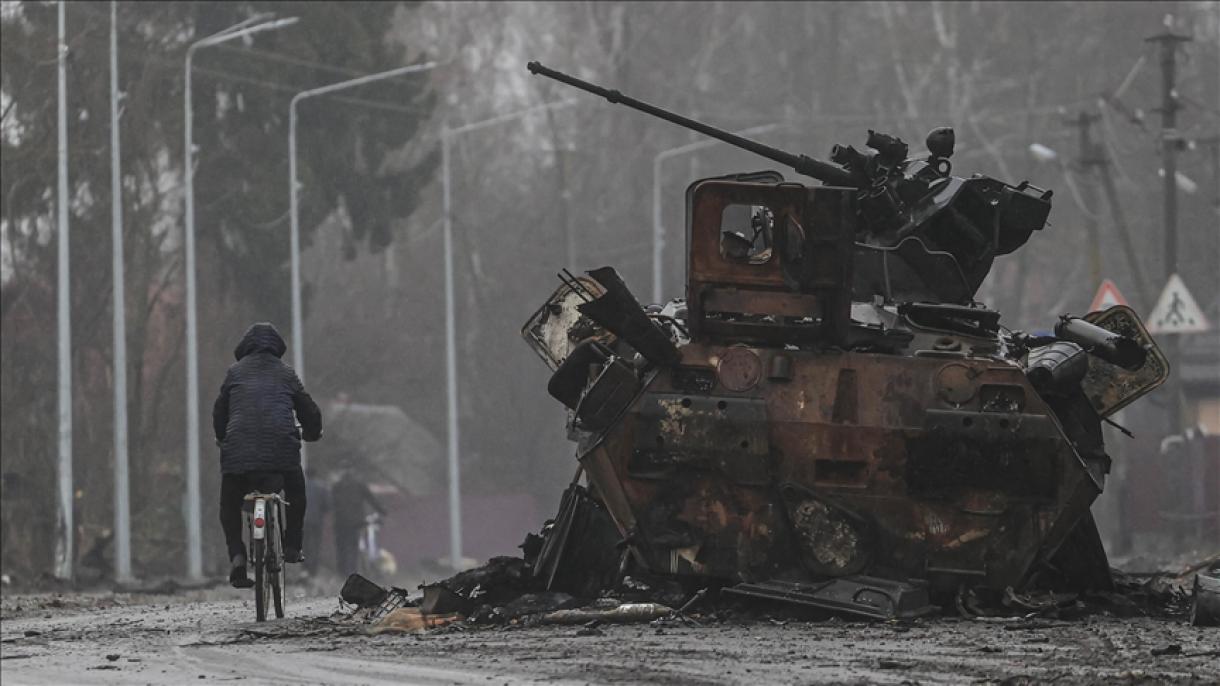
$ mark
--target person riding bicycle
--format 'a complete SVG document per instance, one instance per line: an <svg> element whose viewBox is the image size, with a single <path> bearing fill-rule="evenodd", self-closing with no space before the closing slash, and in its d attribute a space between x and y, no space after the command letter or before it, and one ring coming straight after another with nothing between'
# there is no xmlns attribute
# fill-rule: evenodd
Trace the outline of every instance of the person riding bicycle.
<svg viewBox="0 0 1220 686"><path fill-rule="evenodd" d="M221 480L219 517L224 534L231 566L230 583L239 588L253 585L247 576L245 550L242 538L242 508L245 495L251 491L276 492L282 488L288 502L284 540L284 558L286 562L301 562L304 518L306 506L306 484L301 465L300 440L317 441L322 433L321 412L291 367L280 359L286 351L286 344L274 326L264 322L250 326L235 349L236 362L228 370L213 408L213 425L220 452Z"/></svg>

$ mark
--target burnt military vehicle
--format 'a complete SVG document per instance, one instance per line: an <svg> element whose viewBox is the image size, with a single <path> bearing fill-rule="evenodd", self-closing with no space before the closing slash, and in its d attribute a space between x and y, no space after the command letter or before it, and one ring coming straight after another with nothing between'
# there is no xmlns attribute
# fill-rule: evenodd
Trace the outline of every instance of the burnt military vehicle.
<svg viewBox="0 0 1220 686"><path fill-rule="evenodd" d="M953 130L937 128L927 138L927 153L914 156L897 137L869 131L866 151L835 145L828 162L794 155L672 113L531 62L529 70L747 149L824 183L818 187L790 181L771 171L698 180L686 189L686 297L643 308L611 267L560 276L563 283L522 329L527 341L553 370L547 390L569 410L569 427L587 486L571 486L533 564L536 574L553 584L571 547L585 542L577 529L590 512L604 512L616 529L624 567L721 583L733 592L881 616L910 616L955 594L1066 586L1104 588L1111 584L1108 563L1090 511L1110 469L1100 425L1108 416L1165 380L1169 367L1133 311L1123 306L1059 320L1052 336L1031 336L1001 327L998 314L973 300L994 259L1022 247L1047 221L1052 193L1025 182L1015 186L986 176L952 175Z"/></svg>

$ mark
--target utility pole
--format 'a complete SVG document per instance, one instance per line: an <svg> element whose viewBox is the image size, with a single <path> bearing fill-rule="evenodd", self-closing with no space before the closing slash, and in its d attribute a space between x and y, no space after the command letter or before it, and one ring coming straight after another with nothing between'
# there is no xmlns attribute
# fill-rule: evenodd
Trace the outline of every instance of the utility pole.
<svg viewBox="0 0 1220 686"><path fill-rule="evenodd" d="M117 1L111 0L110 58L112 211L113 352L114 402L114 506L115 580L121 582L130 581L132 577L130 539L127 399L126 372L124 264L121 166L120 153L120 100L117 51Z"/></svg>
<svg viewBox="0 0 1220 686"><path fill-rule="evenodd" d="M1177 210L1177 182L1176 155L1183 143L1177 128L1177 113L1180 108L1176 86L1176 66L1177 50L1180 45L1191 40L1189 36L1173 33L1172 28L1172 16L1167 14L1163 33L1147 38L1147 42L1157 43L1159 47L1162 76L1161 134L1164 200L1164 273L1166 281L1178 271ZM1182 390L1179 373L1172 373L1167 381L1169 400L1167 404L1167 435L1174 435L1182 432ZM1180 368L1180 346L1179 335L1173 334L1166 337L1166 352L1171 368Z"/></svg>
<svg viewBox="0 0 1220 686"><path fill-rule="evenodd" d="M1092 181L1090 171L1098 165L1099 152L1098 147L1092 140L1092 126L1100 119L1100 115L1082 110L1074 119L1069 119L1066 124L1079 130L1079 149L1077 166L1087 183L1082 184L1080 189L1088 246L1088 257L1090 281L1092 285L1100 284L1102 279L1102 261L1099 230L1096 195Z"/></svg>
<svg viewBox="0 0 1220 686"><path fill-rule="evenodd" d="M1121 206L1110 168L1110 162L1101 143L1093 141L1092 128L1101 118L1100 114L1091 114L1082 110L1074 119L1068 120L1067 124L1080 129L1079 145L1080 151L1077 163L1086 178L1092 169L1096 169L1117 235L1125 255L1132 283L1128 290L1135 295L1133 302L1137 307L1152 307L1139 257ZM1087 217L1087 228L1093 232L1089 240L1099 247L1090 254L1094 282L1100 282L1100 233L1097 229L1098 212ZM1091 205L1093 200L1092 187L1088 186L1081 191L1086 194L1085 202ZM1093 212L1090 206L1085 214Z"/></svg>
<svg viewBox="0 0 1220 686"><path fill-rule="evenodd" d="M1080 128L1080 151L1077 163L1085 176L1096 170L1105 196L1113 226L1125 254L1132 285L1127 288L1132 304L1137 311L1147 313L1144 307L1151 307L1143 273L1126 220L1121 207L1111 171L1110 162L1101 143L1092 140L1092 126L1101 120L1101 115L1083 111L1073 120L1069 120L1068 125ZM1116 499L1102 501L1115 508L1112 513L1118 523L1116 538L1113 543L1117 551L1128 551L1131 547L1131 527L1128 520L1130 514L1125 505L1133 488L1129 464L1130 448L1123 442L1110 448L1117 461L1111 477ZM1097 229L1097 214L1089 218L1090 228ZM1124 422L1121 410L1116 417L1120 424ZM1093 191L1090 184L1087 191Z"/></svg>
<svg viewBox="0 0 1220 686"><path fill-rule="evenodd" d="M1130 229L1121 205L1114 180L1110 161L1100 150L1097 159L1097 166L1102 186L1109 208L1111 217L1125 255L1134 287L1134 304L1137 310L1146 314L1150 311L1156 294L1151 292L1148 287L1148 282L1140 262L1140 255L1135 246Z"/></svg>
<svg viewBox="0 0 1220 686"><path fill-rule="evenodd" d="M58 91L58 188L57 202L58 230L57 308L58 340L58 489L59 501L55 558L55 577L70 581L74 571L74 529L73 506L74 501L72 451L73 428L72 421L70 294L68 157L67 136L65 2L61 0L58 4L58 41L57 45Z"/></svg>

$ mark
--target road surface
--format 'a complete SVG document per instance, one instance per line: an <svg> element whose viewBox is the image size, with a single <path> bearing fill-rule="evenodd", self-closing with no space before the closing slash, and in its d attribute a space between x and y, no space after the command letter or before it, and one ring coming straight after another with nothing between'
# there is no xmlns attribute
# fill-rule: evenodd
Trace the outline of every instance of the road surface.
<svg viewBox="0 0 1220 686"><path fill-rule="evenodd" d="M0 676L5 684L169 684L231 682L254 684L573 684L953 683L1109 683L1220 682L1220 629L1197 629L1176 621L1092 616L1076 622L1040 622L1017 629L1008 624L941 618L905 626L844 621L734 621L694 626L683 624L602 626L599 635L578 635L580 627L515 627L461 631L448 628L421 635L364 635L359 627L337 627L327 619L339 606L334 598L290 598L289 618L256 625L250 595L226 589L155 595L112 594L4 595L0 620ZM1180 653L1154 656L1152 650L1180 645Z"/></svg>

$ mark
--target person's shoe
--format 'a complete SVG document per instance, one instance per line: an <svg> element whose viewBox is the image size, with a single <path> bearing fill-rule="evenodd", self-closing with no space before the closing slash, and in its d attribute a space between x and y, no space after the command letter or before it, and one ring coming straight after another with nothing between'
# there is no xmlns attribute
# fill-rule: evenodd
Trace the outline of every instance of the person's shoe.
<svg viewBox="0 0 1220 686"><path fill-rule="evenodd" d="M231 569L229 577L230 584L235 588L251 588L254 584L253 580L248 578L246 567L247 563L245 555L240 554L233 557L231 561Z"/></svg>
<svg viewBox="0 0 1220 686"><path fill-rule="evenodd" d="M284 561L287 563L299 563L303 562L305 558L301 550L296 548L285 547L284 554Z"/></svg>

